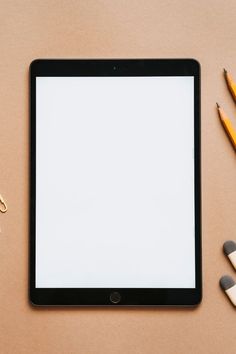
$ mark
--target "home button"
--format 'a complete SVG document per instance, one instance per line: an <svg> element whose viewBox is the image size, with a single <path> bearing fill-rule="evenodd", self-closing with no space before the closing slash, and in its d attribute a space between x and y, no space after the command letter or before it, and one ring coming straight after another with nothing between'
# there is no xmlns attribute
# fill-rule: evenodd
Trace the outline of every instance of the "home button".
<svg viewBox="0 0 236 354"><path fill-rule="evenodd" d="M111 293L110 297L110 301L115 304L118 304L120 302L121 298L121 297L120 293L116 292L112 292L114 293Z"/></svg>

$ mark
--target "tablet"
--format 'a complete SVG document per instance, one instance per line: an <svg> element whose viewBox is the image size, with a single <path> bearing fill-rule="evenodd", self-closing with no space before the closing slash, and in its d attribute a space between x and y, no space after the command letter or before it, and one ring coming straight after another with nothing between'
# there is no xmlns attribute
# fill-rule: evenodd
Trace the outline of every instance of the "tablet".
<svg viewBox="0 0 236 354"><path fill-rule="evenodd" d="M198 62L192 59L119 59L115 60L36 60L30 65L31 125L30 203L30 301L37 305L197 305L201 298L201 209L200 168L200 70Z"/></svg>

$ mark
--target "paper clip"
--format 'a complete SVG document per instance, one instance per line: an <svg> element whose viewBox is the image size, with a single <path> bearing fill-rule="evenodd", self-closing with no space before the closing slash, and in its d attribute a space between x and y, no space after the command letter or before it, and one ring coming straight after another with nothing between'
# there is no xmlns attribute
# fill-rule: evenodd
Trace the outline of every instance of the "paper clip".
<svg viewBox="0 0 236 354"><path fill-rule="evenodd" d="M2 196L0 194L0 212L5 213L7 210L8 209L6 204Z"/></svg>

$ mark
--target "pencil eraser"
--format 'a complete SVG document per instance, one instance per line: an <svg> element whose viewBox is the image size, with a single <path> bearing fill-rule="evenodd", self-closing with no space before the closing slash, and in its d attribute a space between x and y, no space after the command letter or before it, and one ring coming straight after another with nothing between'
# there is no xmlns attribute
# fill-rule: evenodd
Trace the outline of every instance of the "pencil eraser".
<svg viewBox="0 0 236 354"><path fill-rule="evenodd" d="M234 241L230 240L224 243L223 248L225 254L229 259L236 271L236 243Z"/></svg>
<svg viewBox="0 0 236 354"><path fill-rule="evenodd" d="M226 294L234 306L236 306L236 283L232 277L227 275L223 276L222 276L220 280L220 285L222 289Z"/></svg>

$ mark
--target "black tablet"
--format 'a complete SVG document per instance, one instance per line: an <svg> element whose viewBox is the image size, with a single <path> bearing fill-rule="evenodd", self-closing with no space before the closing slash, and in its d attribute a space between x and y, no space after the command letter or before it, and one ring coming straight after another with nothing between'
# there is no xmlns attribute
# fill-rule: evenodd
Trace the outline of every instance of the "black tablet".
<svg viewBox="0 0 236 354"><path fill-rule="evenodd" d="M35 60L30 67L31 156L30 167L30 301L36 305L197 305L201 299L201 194L200 169L200 64L194 59L122 59L100 60Z"/></svg>

